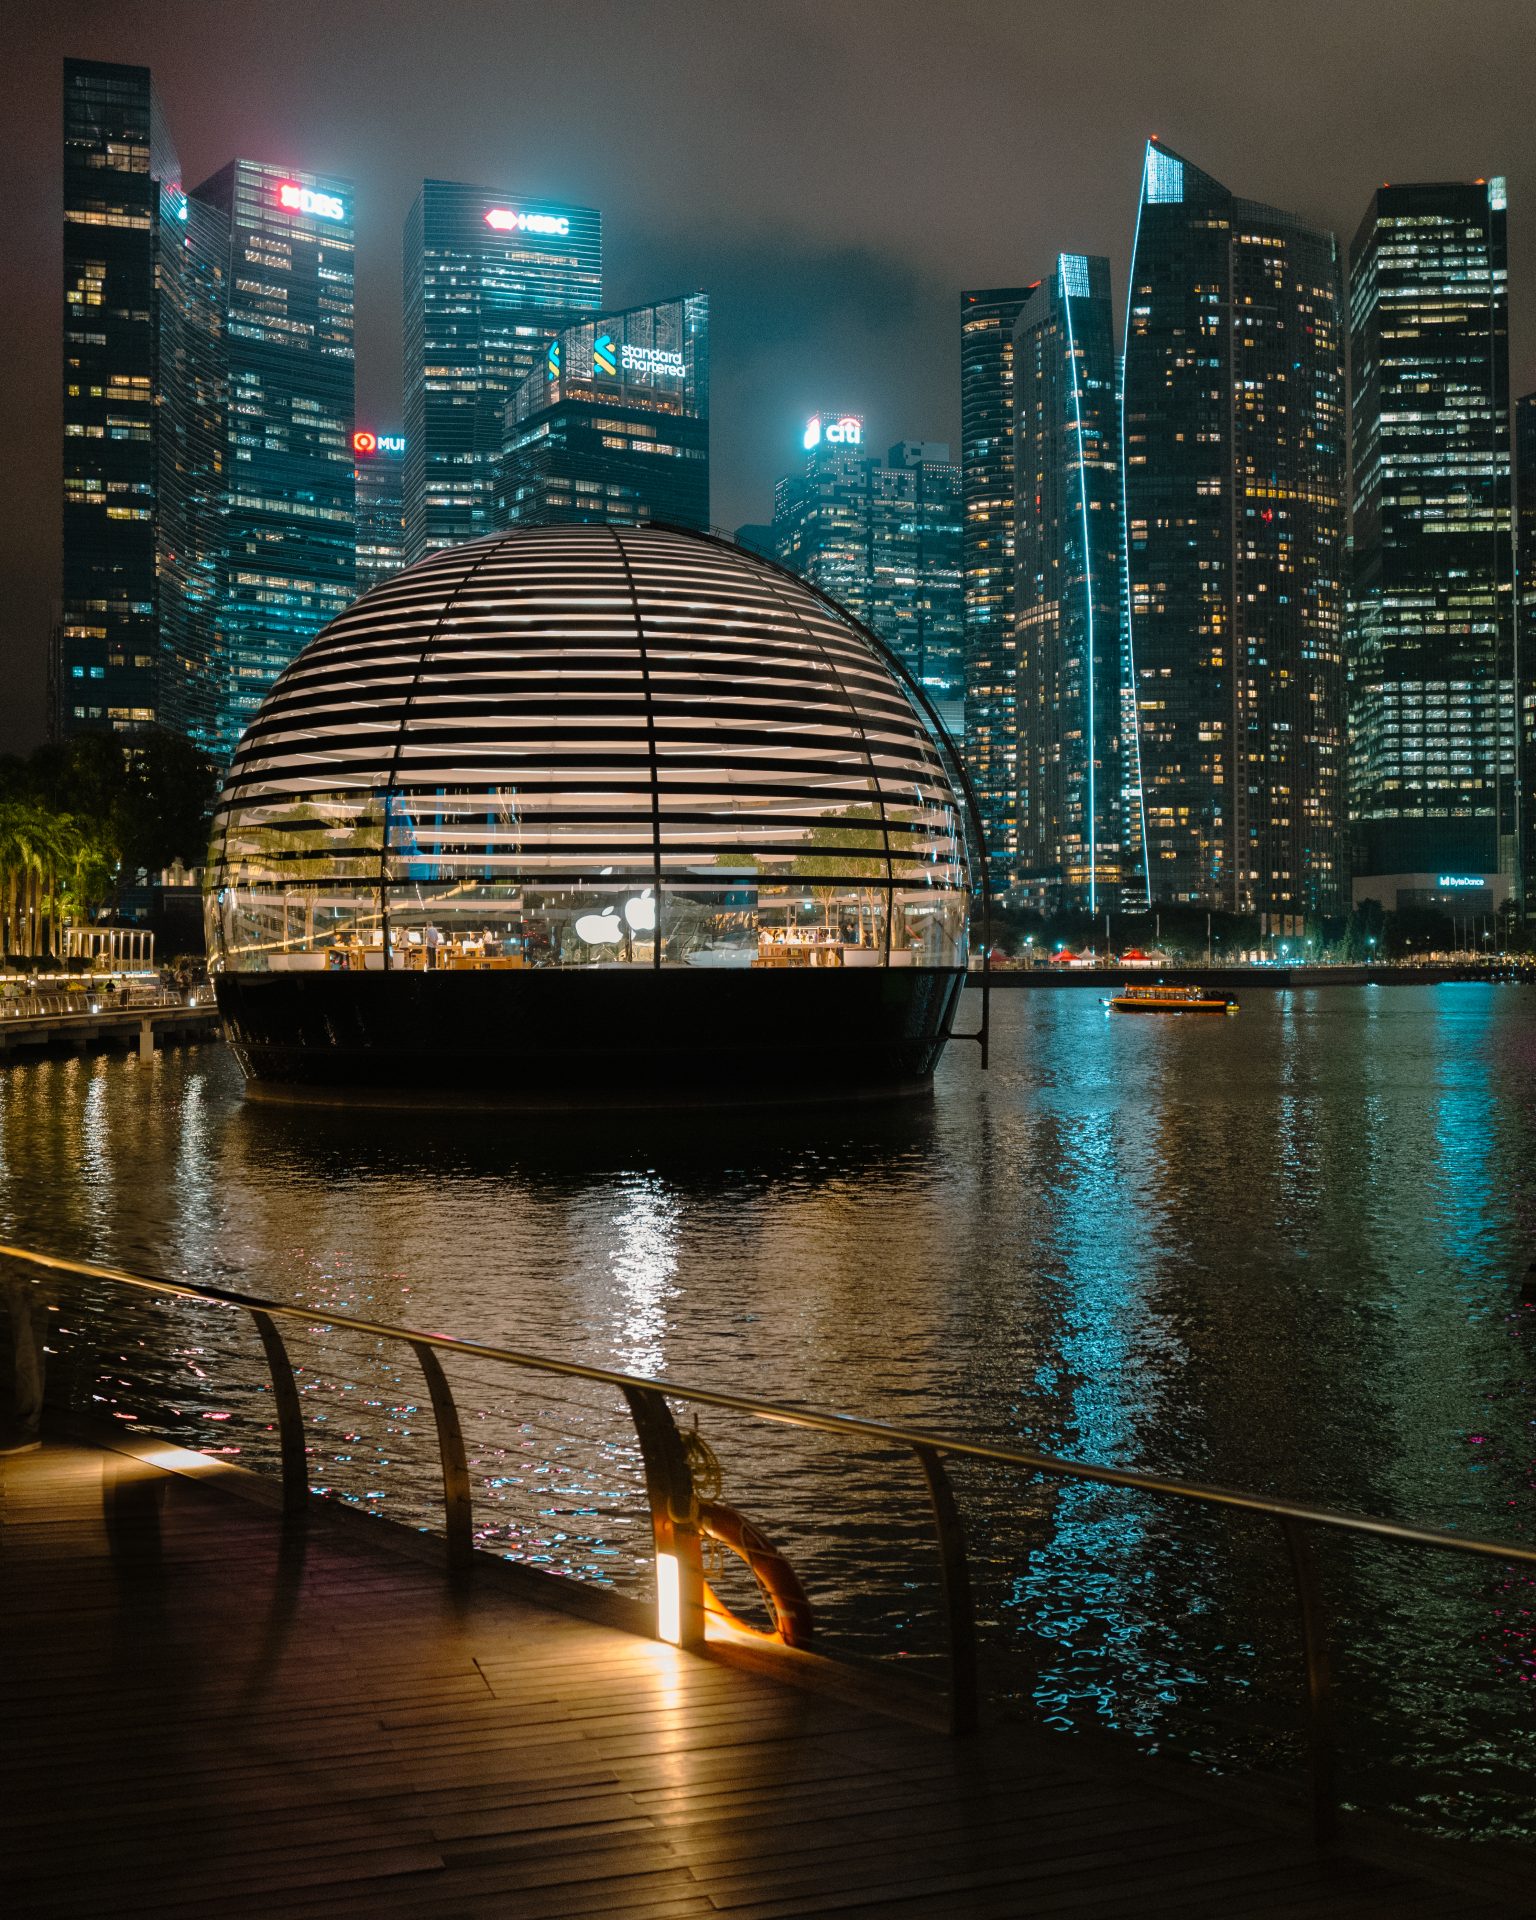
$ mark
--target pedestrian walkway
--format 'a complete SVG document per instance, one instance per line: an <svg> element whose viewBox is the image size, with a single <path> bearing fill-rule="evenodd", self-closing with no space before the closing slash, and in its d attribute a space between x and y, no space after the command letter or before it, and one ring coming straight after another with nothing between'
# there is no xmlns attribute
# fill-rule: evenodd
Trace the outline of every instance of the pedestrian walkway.
<svg viewBox="0 0 1536 1920"><path fill-rule="evenodd" d="M461 1583L384 1545L384 1528L321 1513L296 1540L269 1510L124 1454L54 1442L0 1464L0 1910L11 1920L48 1916L292 1916L623 1916L625 1920L889 1915L894 1920L1014 1920L1018 1916L1495 1916L1520 1910L1383 1865L1315 1855L1308 1845L1126 1770L1100 1775L1071 1746L1004 1731L962 1742L534 1604L480 1573Z"/></svg>

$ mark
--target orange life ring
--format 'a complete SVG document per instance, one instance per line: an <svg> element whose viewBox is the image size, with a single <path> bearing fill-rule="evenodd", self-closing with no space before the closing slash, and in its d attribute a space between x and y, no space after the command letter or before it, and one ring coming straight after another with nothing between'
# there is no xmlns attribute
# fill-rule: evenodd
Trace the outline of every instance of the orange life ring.
<svg viewBox="0 0 1536 1920"><path fill-rule="evenodd" d="M744 1560L757 1582L775 1622L773 1631L765 1634L728 1609L705 1581L706 1608L739 1631L800 1648L808 1646L813 1639L814 1621L811 1606L789 1561L752 1523L734 1509L718 1501L703 1500L698 1503L698 1526L702 1533L730 1548Z"/></svg>

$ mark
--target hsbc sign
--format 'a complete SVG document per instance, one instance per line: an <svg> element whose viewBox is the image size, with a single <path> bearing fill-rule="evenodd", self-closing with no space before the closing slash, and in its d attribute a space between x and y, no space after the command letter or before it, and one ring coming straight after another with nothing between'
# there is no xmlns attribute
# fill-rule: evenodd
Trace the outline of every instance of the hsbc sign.
<svg viewBox="0 0 1536 1920"><path fill-rule="evenodd" d="M484 214L485 223L497 232L524 232L532 234L560 237L567 237L571 231L569 217L525 212L493 207Z"/></svg>

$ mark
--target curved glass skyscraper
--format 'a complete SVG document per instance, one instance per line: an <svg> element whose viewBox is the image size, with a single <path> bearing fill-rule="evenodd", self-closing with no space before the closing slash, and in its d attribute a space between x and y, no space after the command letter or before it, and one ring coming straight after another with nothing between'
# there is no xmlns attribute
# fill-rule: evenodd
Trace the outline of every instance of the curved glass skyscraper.
<svg viewBox="0 0 1536 1920"><path fill-rule="evenodd" d="M1272 931L1297 932L1306 913L1339 909L1345 896L1345 763L1342 648L1345 456L1344 363L1339 262L1335 237L1284 212L1240 198L1156 141L1146 151L1125 326L1122 419L1129 645L1134 664L1149 883L1152 900L1267 914Z"/></svg>
<svg viewBox="0 0 1536 1920"><path fill-rule="evenodd" d="M1013 335L1016 478L1015 575L1018 676L1019 884L1072 906L1094 911L1143 901L1134 727L1122 610L1119 436L1109 262L1102 258L1065 253L1024 304Z"/></svg>

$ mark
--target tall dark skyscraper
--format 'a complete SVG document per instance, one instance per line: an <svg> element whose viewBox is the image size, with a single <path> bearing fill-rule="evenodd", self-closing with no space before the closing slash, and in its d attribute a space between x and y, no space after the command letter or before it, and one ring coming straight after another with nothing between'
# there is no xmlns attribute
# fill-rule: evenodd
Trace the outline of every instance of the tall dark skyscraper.
<svg viewBox="0 0 1536 1920"><path fill-rule="evenodd" d="M602 308L602 218L596 210L527 199L469 185L426 180L406 220L404 339L405 494L407 559L496 530L502 522L502 456L508 407L559 331Z"/></svg>
<svg viewBox="0 0 1536 1920"><path fill-rule="evenodd" d="M186 201L180 166L147 68L68 59L64 65L64 505L62 607L52 671L55 733L167 726L210 745L216 668L210 615L215 597L223 450L222 283L218 225Z"/></svg>
<svg viewBox="0 0 1536 1920"><path fill-rule="evenodd" d="M352 600L355 583L355 507L351 443L354 409L354 261L351 183L239 158L197 188L192 198L224 220L228 246L225 355L229 380L223 589L218 620L223 683L218 724L220 753L228 755L275 677L305 643Z"/></svg>
<svg viewBox="0 0 1536 1920"><path fill-rule="evenodd" d="M805 459L799 468L776 482L773 523L774 553L779 562L824 591L858 619L868 624L870 609L868 463L863 446L865 419L857 413L823 410L807 421L802 438Z"/></svg>
<svg viewBox="0 0 1536 1920"><path fill-rule="evenodd" d="M1144 901L1132 683L1124 643L1118 401L1109 262L1102 258L1065 253L1024 304L1014 334L1014 393L1016 428L1016 588L1018 660L1019 885L1090 912Z"/></svg>
<svg viewBox="0 0 1536 1920"><path fill-rule="evenodd" d="M1352 811L1355 829L1356 897L1377 897L1390 909L1399 890L1419 892L1442 875L1513 885L1517 874L1515 628L1507 329L1505 186L1497 180L1382 187L1370 204L1350 254L1350 313L1353 378L1354 570L1350 640Z"/></svg>
<svg viewBox="0 0 1536 1920"><path fill-rule="evenodd" d="M403 436L383 434L367 429L354 432L352 439L356 501L356 593L361 593L404 568L404 516L402 477L405 442Z"/></svg>
<svg viewBox="0 0 1536 1920"><path fill-rule="evenodd" d="M1153 900L1268 914L1272 931L1297 932L1307 912L1339 910L1346 900L1343 664L1345 428L1341 291L1336 240L1287 213L1243 199L1155 141L1146 149L1124 338L1122 429L1130 657L1135 675L1148 875Z"/></svg>
<svg viewBox="0 0 1536 1920"><path fill-rule="evenodd" d="M709 296L697 293L648 306L608 313L564 329L549 343L539 365L524 379L508 409L504 463L504 520L507 525L593 521L632 525L652 521L705 529L709 528Z"/></svg>
<svg viewBox="0 0 1536 1920"><path fill-rule="evenodd" d="M965 597L965 754L983 820L994 892L1007 890L1018 845L1016 712L1017 662L1013 615L1014 506L1013 329L1030 287L1005 287L961 292L961 455Z"/></svg>

